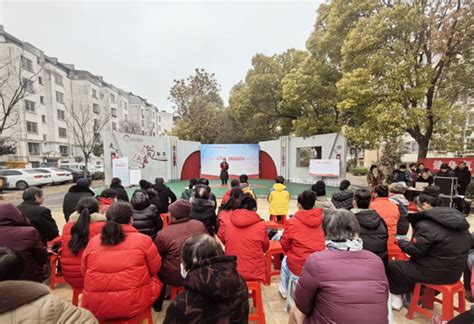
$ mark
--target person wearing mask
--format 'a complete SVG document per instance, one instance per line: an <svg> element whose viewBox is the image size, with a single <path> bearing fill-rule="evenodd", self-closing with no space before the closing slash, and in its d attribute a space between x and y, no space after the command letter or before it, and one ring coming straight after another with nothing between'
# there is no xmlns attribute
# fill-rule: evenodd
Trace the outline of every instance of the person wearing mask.
<svg viewBox="0 0 474 324"><path fill-rule="evenodd" d="M190 237L197 234L207 234L207 231L202 222L190 218L191 208L191 203L187 200L178 200L169 206L169 211L171 219L169 226L160 231L157 235L154 241L162 258L162 266L158 275L163 285L160 296L152 307L157 311L161 311L163 302L165 295L167 286L178 287L183 287L183 278L180 274L181 252L183 243Z"/></svg>
<svg viewBox="0 0 474 324"><path fill-rule="evenodd" d="M281 245L286 255L282 261L280 278L280 282L278 288L280 295L285 299L287 298L289 282L291 278L297 278L300 276L305 260L311 253L324 250L325 248L325 240L324 233L322 228L323 212L322 208L314 208L314 204L316 200L316 195L311 189L298 194L298 210L295 215L286 222L281 241Z"/></svg>
<svg viewBox="0 0 474 324"><path fill-rule="evenodd" d="M384 263L386 266L388 262L388 252L387 248L388 234L387 226L384 221L375 210L369 209L371 198L371 193L368 191L363 189L359 189L354 193L353 208L351 211L355 216L360 226L360 233L359 235L363 242L363 249L372 252L380 257Z"/></svg>
<svg viewBox="0 0 474 324"><path fill-rule="evenodd" d="M120 178L114 177L116 178L113 178L109 187L111 189L117 192L117 200L126 201L124 202L129 202L129 198L127 192L123 186Z"/></svg>
<svg viewBox="0 0 474 324"><path fill-rule="evenodd" d="M84 277L84 287L82 297L82 307L89 310L101 321L119 318L132 318L150 308L159 295L162 285L157 276L161 266L161 258L151 238L138 232L132 225L133 210L131 204L124 202L117 202L110 207L106 213L107 221L101 230L101 235L97 235L90 239L82 257L81 270Z"/></svg>
<svg viewBox="0 0 474 324"><path fill-rule="evenodd" d="M290 199L290 194L284 184L285 180L282 176L277 176L275 180L275 184L274 184L270 193L267 200L268 200L270 207L270 216L275 216L278 222L282 218L287 216L288 212L289 205Z"/></svg>
<svg viewBox="0 0 474 324"><path fill-rule="evenodd" d="M311 190L315 192L317 197L315 204L316 209L317 208L322 208L325 213L329 213L336 209L334 205L331 200L326 197L326 186L324 181L320 180L319 181L312 185Z"/></svg>
<svg viewBox="0 0 474 324"><path fill-rule="evenodd" d="M0 304L0 323L42 323L46 324L65 323L89 323L94 324L99 323L93 315L88 311L64 301L59 297L52 294L46 285L39 283L19 280L21 275L25 270L25 264L23 258L9 248L4 247L0 247L0 291L2 295L2 301Z"/></svg>
<svg viewBox="0 0 474 324"><path fill-rule="evenodd" d="M408 220L412 226L413 232L411 240L403 239L396 241L401 250L410 256L410 260L406 261L397 260L388 262L387 274L390 284L392 307L399 310L403 305L401 295L412 292L416 283L420 282L434 284L452 284L459 280L464 270L471 243L471 236L468 230L470 226L465 217L458 211L452 208L440 207L441 201L438 196L439 186L426 187L418 197L417 202L418 213L408 214Z"/></svg>
<svg viewBox="0 0 474 324"><path fill-rule="evenodd" d="M236 256L225 256L221 246L211 237L205 234L191 236L184 242L182 250L181 275L184 279L184 291L178 294L167 309L164 324L181 323L225 323L240 324L247 323L249 310L248 293L246 282L237 271L237 263Z"/></svg>
<svg viewBox="0 0 474 324"><path fill-rule="evenodd" d="M433 177L429 171L429 169L423 169L420 173L417 179L417 182L420 183L428 183L428 185L432 185L434 181Z"/></svg>
<svg viewBox="0 0 474 324"><path fill-rule="evenodd" d="M91 238L101 233L102 228L105 223L106 219L105 215L99 212L100 207L98 201L93 197L85 197L80 200L76 210L77 216L71 215L69 222L65 224L62 231L61 258L62 273L66 282L73 288L82 289L84 284L84 279L81 270L81 259L84 250Z"/></svg>
<svg viewBox="0 0 474 324"><path fill-rule="evenodd" d="M225 251L226 255L233 255L237 256L237 270L246 280L265 281L265 253L269 247L269 241L266 229L266 225L256 212L256 203L252 196L245 193L239 197L238 208L233 211L229 222L227 222L221 239L225 247Z"/></svg>
<svg viewBox="0 0 474 324"><path fill-rule="evenodd" d="M23 258L25 266L23 271L19 276L19 280L26 280L40 282L44 281L43 267L48 263L48 254L45 246L42 241L39 233L36 228L31 225L27 218L23 215L19 209L12 204L0 204L0 246L6 247L16 252Z"/></svg>
<svg viewBox="0 0 474 324"><path fill-rule="evenodd" d="M408 170L407 172L407 168L406 164L400 164L398 168L399 169L394 170L392 174L392 181L393 183L397 183L401 182L406 184L408 186L410 185L411 179L411 175Z"/></svg>
<svg viewBox="0 0 474 324"><path fill-rule="evenodd" d="M232 179L230 185L231 185L231 189L227 190L222 198L221 203L221 207L225 205L227 203L231 196L231 191L235 188L239 188L240 190L240 181L237 179Z"/></svg>
<svg viewBox="0 0 474 324"><path fill-rule="evenodd" d="M223 162L220 163L220 176L221 182L223 186L227 186L227 182L229 177L228 171L229 169L229 165L226 159L224 157Z"/></svg>
<svg viewBox="0 0 474 324"><path fill-rule="evenodd" d="M27 188L22 194L23 202L19 205L17 207L30 222L32 226L36 228L40 235L42 242L46 245L47 241L51 241L59 235L59 231L56 223L52 216L50 209L42 206L44 199L43 193L41 189L32 186Z"/></svg>
<svg viewBox="0 0 474 324"><path fill-rule="evenodd" d="M192 207L191 214L191 218L202 222L212 237L215 233L215 228L217 221L215 210L215 205L214 201L210 200L210 194L208 186L199 185L195 187L195 192L194 196L190 200Z"/></svg>
<svg viewBox="0 0 474 324"><path fill-rule="evenodd" d="M408 214L409 202L404 195L406 190L406 186L402 183L393 183L389 185L389 200L393 202L397 205L399 212L400 216L397 225L397 237L406 237L409 230L409 223L407 219Z"/></svg>
<svg viewBox="0 0 474 324"><path fill-rule="evenodd" d="M130 202L133 208L133 221L132 225L138 230L138 232L149 236L153 239L156 235L163 227L163 222L158 212L156 207L152 205L148 197L147 193L140 190L136 190L133 194Z"/></svg>
<svg viewBox="0 0 474 324"><path fill-rule="evenodd" d="M456 176L454 172L448 164L443 163L442 165L441 163L440 169L437 175L435 176L442 177L456 177Z"/></svg>
<svg viewBox="0 0 474 324"><path fill-rule="evenodd" d="M372 192L376 186L384 184L383 183L384 179L384 175L380 168L376 165L371 165L371 166L367 175L367 181L369 188L370 191Z"/></svg>
<svg viewBox="0 0 474 324"><path fill-rule="evenodd" d="M389 323L388 299L389 295L389 288L382 260L371 252L363 250L363 243L359 236L359 225L355 217L350 211L339 209L324 217L323 226L326 238L326 250L313 253L307 258L297 284L295 292L295 305L305 316L304 323Z"/></svg>
<svg viewBox="0 0 474 324"><path fill-rule="evenodd" d="M189 182L188 188L187 188L183 191L181 195L181 199L189 200L192 196L194 193L194 187L198 184L198 180L196 178L192 178Z"/></svg>
<svg viewBox="0 0 474 324"><path fill-rule="evenodd" d="M352 204L354 192L350 189L351 184L350 181L346 180L342 180L339 186L339 191L332 194L331 202L334 204L335 208L341 208L349 210L352 208Z"/></svg>
<svg viewBox="0 0 474 324"><path fill-rule="evenodd" d="M388 187L385 185L380 185L374 188L374 193L375 199L371 202L369 208L375 210L378 214L384 221L388 228L389 240L390 243L393 243L397 234L397 228L400 217L400 213L397 204L389 200L388 195Z"/></svg>
<svg viewBox="0 0 474 324"><path fill-rule="evenodd" d="M467 188L471 181L471 173L465 162L460 162L459 164L454 171L456 177L457 177L458 181L457 190L459 195L465 195L466 191Z"/></svg>
<svg viewBox="0 0 474 324"><path fill-rule="evenodd" d="M76 184L70 187L68 191L64 197L63 206L63 212L66 222L69 220L69 216L76 210L78 202L85 197L94 197L95 193L89 188L89 182L86 178L82 178L77 180Z"/></svg>
<svg viewBox="0 0 474 324"><path fill-rule="evenodd" d="M114 190L110 189L107 189L103 190L98 199L99 205L99 212L104 214L107 210L113 203L117 201L117 192Z"/></svg>
<svg viewBox="0 0 474 324"><path fill-rule="evenodd" d="M160 206L159 204L158 210L159 214L167 213L169 204L172 203L177 200L176 196L170 188L165 185L164 180L163 178L156 178L155 180L155 184L153 188L156 192L159 199Z"/></svg>

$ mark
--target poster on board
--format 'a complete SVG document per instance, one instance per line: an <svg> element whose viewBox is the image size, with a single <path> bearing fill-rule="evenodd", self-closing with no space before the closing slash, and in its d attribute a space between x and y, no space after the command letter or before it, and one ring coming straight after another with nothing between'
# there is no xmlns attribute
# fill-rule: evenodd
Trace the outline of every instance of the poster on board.
<svg viewBox="0 0 474 324"><path fill-rule="evenodd" d="M311 176L326 177L340 177L340 159L310 159L310 165L309 172Z"/></svg>
<svg viewBox="0 0 474 324"><path fill-rule="evenodd" d="M115 177L120 178L123 186L130 186L129 169L128 157L120 157L112 160L112 176Z"/></svg>
<svg viewBox="0 0 474 324"><path fill-rule="evenodd" d="M140 180L141 180L141 169L130 169L129 172L130 185L138 185Z"/></svg>
<svg viewBox="0 0 474 324"><path fill-rule="evenodd" d="M210 179L219 179L220 175L220 164L225 157L229 165L228 173L230 178L237 178L242 174L247 174L251 179L255 179L259 178L259 155L260 149L258 144L201 144L200 150L201 154L201 176Z"/></svg>

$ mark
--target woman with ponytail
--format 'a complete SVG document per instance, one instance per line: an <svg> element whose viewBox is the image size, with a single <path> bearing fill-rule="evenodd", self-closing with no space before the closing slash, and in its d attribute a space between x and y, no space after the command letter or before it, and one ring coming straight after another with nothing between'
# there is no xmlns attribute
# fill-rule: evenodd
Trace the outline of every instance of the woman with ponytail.
<svg viewBox="0 0 474 324"><path fill-rule="evenodd" d="M99 213L99 202L93 197L85 197L80 200L75 212L71 216L68 223L64 227L62 233L62 258L61 256L62 271L66 282L74 288L82 289L84 279L81 272L81 259L83 251L92 237L99 235L106 219L104 215Z"/></svg>
<svg viewBox="0 0 474 324"><path fill-rule="evenodd" d="M402 300L400 295L412 292L416 282L435 284L452 284L459 280L463 272L470 247L471 237L468 230L470 226L465 217L455 209L447 207L441 207L441 200L438 196L439 186L429 186L420 194L417 200L418 213L408 214L407 218L413 229L412 239L399 239L397 243L403 252L410 256L410 261L389 261L387 271L392 297L392 307L399 310L402 306Z"/></svg>
<svg viewBox="0 0 474 324"><path fill-rule="evenodd" d="M101 321L120 318L130 318L142 313L150 307L159 295L162 285L157 276L161 266L161 258L155 245L149 236L139 233L132 225L133 207L127 202L116 202L106 212L107 221L100 234L91 239L83 254L81 270L84 277L84 284L82 306L90 311Z"/></svg>

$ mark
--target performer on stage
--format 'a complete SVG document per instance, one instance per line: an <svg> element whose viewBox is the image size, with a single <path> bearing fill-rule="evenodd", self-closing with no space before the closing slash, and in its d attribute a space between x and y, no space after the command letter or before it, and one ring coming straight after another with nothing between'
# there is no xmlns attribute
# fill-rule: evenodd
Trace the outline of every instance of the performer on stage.
<svg viewBox="0 0 474 324"><path fill-rule="evenodd" d="M220 174L220 178L222 183L222 185L227 185L228 177L229 179L228 173L229 165L226 160L225 158L224 158L220 165L221 170Z"/></svg>

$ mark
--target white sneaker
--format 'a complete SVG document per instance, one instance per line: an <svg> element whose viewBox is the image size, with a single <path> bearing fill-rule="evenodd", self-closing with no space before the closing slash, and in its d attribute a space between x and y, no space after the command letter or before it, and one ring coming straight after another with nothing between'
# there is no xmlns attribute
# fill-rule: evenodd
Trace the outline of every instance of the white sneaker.
<svg viewBox="0 0 474 324"><path fill-rule="evenodd" d="M281 285L280 283L278 286L278 291L281 297L286 300L287 298L287 292L285 291L284 290Z"/></svg>
<svg viewBox="0 0 474 324"><path fill-rule="evenodd" d="M402 295L395 295L390 293L391 305L392 309L399 311L400 310L403 308L403 302Z"/></svg>

